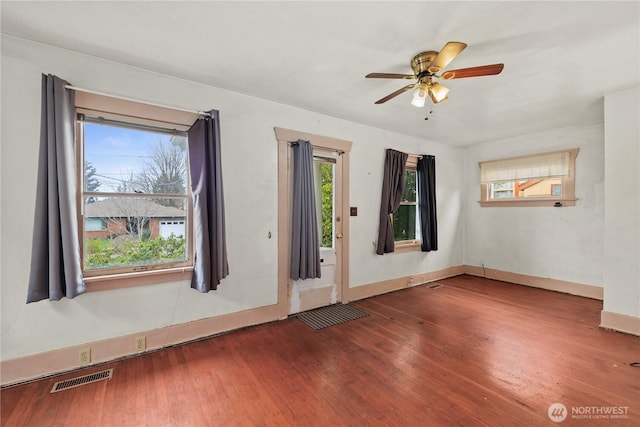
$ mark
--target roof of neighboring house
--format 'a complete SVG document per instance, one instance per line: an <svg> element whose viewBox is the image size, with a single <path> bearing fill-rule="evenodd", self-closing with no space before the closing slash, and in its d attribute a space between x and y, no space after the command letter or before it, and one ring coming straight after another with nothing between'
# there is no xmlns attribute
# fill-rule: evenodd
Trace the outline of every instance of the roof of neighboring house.
<svg viewBox="0 0 640 427"><path fill-rule="evenodd" d="M85 217L146 217L163 218L186 217L186 211L174 207L164 206L147 199L127 198L112 198L85 205Z"/></svg>

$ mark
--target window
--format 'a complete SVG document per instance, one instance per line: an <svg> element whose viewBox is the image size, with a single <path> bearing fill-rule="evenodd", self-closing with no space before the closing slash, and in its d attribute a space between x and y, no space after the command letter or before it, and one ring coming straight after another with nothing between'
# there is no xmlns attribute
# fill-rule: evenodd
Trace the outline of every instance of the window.
<svg viewBox="0 0 640 427"><path fill-rule="evenodd" d="M481 178L481 206L559 206L575 206L575 159L580 149L569 150L483 162L479 162Z"/></svg>
<svg viewBox="0 0 640 427"><path fill-rule="evenodd" d="M418 250L420 245L420 234L417 195L417 172L416 168L417 162L417 156L413 155L408 156L404 177L405 187L401 202L399 207L392 217L396 251L402 252L403 250Z"/></svg>
<svg viewBox="0 0 640 427"><path fill-rule="evenodd" d="M333 224L335 216L334 210L334 190L335 168L335 160L327 158L314 157L314 182L315 186L318 233L321 248L334 248L334 233Z"/></svg>
<svg viewBox="0 0 640 427"><path fill-rule="evenodd" d="M79 225L83 273L86 279L113 275L154 273L192 266L193 255L190 220L191 208L186 130L196 117L179 117L171 122L173 110L84 93L77 93L76 141L78 157L77 165L78 189Z"/></svg>

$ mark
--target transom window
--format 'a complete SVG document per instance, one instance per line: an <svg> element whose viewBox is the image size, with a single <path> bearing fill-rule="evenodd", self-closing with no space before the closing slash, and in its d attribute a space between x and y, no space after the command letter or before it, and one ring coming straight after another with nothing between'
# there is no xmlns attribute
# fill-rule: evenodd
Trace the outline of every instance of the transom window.
<svg viewBox="0 0 640 427"><path fill-rule="evenodd" d="M481 178L481 198L480 202L483 207L492 206L575 206L575 159L578 153L579 149L562 151L489 161L479 163Z"/></svg>

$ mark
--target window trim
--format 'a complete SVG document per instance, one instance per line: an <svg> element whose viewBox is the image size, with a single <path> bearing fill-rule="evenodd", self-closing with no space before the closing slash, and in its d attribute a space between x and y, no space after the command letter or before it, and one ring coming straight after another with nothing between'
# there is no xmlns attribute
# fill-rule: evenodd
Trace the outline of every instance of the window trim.
<svg viewBox="0 0 640 427"><path fill-rule="evenodd" d="M565 153L569 153L569 172L568 176L562 178L562 183L563 195L555 197L515 198L491 200L487 198L490 191L490 183L480 183L480 198L479 203L481 207L554 207L558 202L564 207L574 207L577 199L575 196L575 161L580 149L578 148L573 149L561 150L552 152L538 153L528 155L478 162L479 169L483 164L498 160L506 160L531 158L546 154Z"/></svg>
<svg viewBox="0 0 640 427"><path fill-rule="evenodd" d="M411 239L409 240L402 240L394 241L395 252L400 253L416 251L421 251L421 239ZM418 155L412 154L408 154L407 160L405 164L405 169L413 170L417 170ZM415 205L416 209L416 216L420 215L419 214L418 209L418 200L415 202L410 202L411 205ZM416 184L417 186L417 179Z"/></svg>
<svg viewBox="0 0 640 427"><path fill-rule="evenodd" d="M193 200L191 192L190 175L187 171L187 213L185 234L188 238L186 262L168 263L161 266L152 266L142 271L134 271L134 267L118 268L110 269L107 273L103 270L84 270L84 223L83 218L84 198L84 149L82 129L82 123L76 119L75 123L76 135L75 139L76 151L76 188L78 235L81 253L83 278L89 292L179 281L190 280L193 269L195 237L193 227ZM198 114L142 103L86 92L76 92L76 115L90 112L95 115L144 126L153 126L171 131L176 130L184 132L197 120Z"/></svg>

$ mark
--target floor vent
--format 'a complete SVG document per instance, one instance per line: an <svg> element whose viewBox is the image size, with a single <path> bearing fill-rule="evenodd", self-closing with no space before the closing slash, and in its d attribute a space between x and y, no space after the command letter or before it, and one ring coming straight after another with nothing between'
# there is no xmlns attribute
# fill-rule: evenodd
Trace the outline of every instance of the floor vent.
<svg viewBox="0 0 640 427"><path fill-rule="evenodd" d="M296 314L295 316L310 327L316 330L335 325L352 320L367 316L368 314L349 305L339 303L334 305Z"/></svg>
<svg viewBox="0 0 640 427"><path fill-rule="evenodd" d="M427 288L430 289L438 289L443 287L443 285L441 284L431 284L433 285L428 285Z"/></svg>
<svg viewBox="0 0 640 427"><path fill-rule="evenodd" d="M110 369L102 371L62 381L56 382L53 387L50 393L54 393L83 385L90 383L112 378L113 369Z"/></svg>

